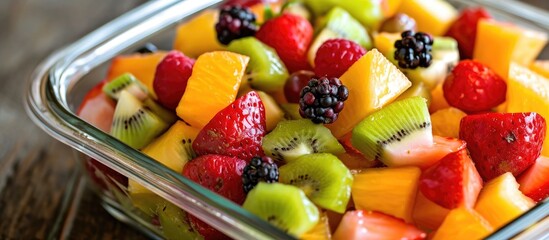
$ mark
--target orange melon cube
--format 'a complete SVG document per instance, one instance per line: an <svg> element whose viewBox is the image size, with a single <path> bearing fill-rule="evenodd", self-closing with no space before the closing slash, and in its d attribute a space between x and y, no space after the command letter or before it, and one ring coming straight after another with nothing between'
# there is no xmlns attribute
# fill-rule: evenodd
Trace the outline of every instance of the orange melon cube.
<svg viewBox="0 0 549 240"><path fill-rule="evenodd" d="M433 230L438 228L442 223L450 211L450 210L443 207L435 203L427 198L419 191L418 191L415 202L415 205L413 211L413 219L417 226L424 229Z"/></svg>
<svg viewBox="0 0 549 240"><path fill-rule="evenodd" d="M433 134L434 135L445 137L459 138L459 132L461 119L467 115L467 114L457 108L449 107L450 108L445 108L437 111L431 114L431 122Z"/></svg>
<svg viewBox="0 0 549 240"><path fill-rule="evenodd" d="M217 34L215 29L215 25L218 21L219 11L214 9L210 9L202 12L188 21L182 23L177 27L176 34L174 41L173 49L181 51L187 56L192 58L196 58L200 55L207 52L219 50L223 50L224 46L217 40Z"/></svg>
<svg viewBox="0 0 549 240"><path fill-rule="evenodd" d="M485 64L492 69L503 78L507 78L511 62L515 62L522 65L527 66L536 58L547 42L547 36L545 33L528 30L506 23L498 22L494 20L483 19L478 22L477 33L473 55L473 59L477 60Z"/></svg>
<svg viewBox="0 0 549 240"><path fill-rule="evenodd" d="M441 36L445 34L447 30L457 17L458 13L454 7L444 0L403 0L400 5L397 12L404 13L415 19L418 27L418 31L429 33L435 36Z"/></svg>
<svg viewBox="0 0 549 240"><path fill-rule="evenodd" d="M431 91L431 101L429 106L429 110L432 114L433 113L439 110L451 107L447 101L446 100L443 94L443 82L441 82L432 90Z"/></svg>
<svg viewBox="0 0 549 240"><path fill-rule="evenodd" d="M326 212L322 212L320 215L319 221L318 222L312 229L300 236L300 240L328 240L332 239L332 236L330 228L329 219Z"/></svg>
<svg viewBox="0 0 549 240"><path fill-rule="evenodd" d="M507 172L492 180L485 184L484 188L481 191L474 209L487 220L493 227L497 229L519 216L535 205L534 201L523 194L519 189L519 185L511 173Z"/></svg>
<svg viewBox="0 0 549 240"><path fill-rule="evenodd" d="M537 60L533 62L529 67L531 70L548 79L549 79L549 60Z"/></svg>
<svg viewBox="0 0 549 240"><path fill-rule="evenodd" d="M472 209L468 209L463 207L459 207L450 211L442 224L438 229L432 239L435 240L447 240L476 239L482 239L493 231L493 227L480 215Z"/></svg>

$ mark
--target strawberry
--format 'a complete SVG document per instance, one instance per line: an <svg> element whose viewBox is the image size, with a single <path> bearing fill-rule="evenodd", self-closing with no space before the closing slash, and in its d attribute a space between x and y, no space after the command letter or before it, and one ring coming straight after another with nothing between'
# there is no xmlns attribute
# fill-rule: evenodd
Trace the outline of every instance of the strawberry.
<svg viewBox="0 0 549 240"><path fill-rule="evenodd" d="M477 28L477 24L480 19L491 19L491 15L482 7L475 8L466 8L462 10L459 16L450 27L445 35L455 38L458 43L458 47L462 58L470 58L473 56L473 52L475 44Z"/></svg>
<svg viewBox="0 0 549 240"><path fill-rule="evenodd" d="M447 77L443 84L443 89L444 97L451 106L458 108L466 112L480 112L487 111L505 101L507 86L503 78L499 76L492 70L480 62L469 60L465 60L459 62Z"/></svg>
<svg viewBox="0 0 549 240"><path fill-rule="evenodd" d="M107 81L104 80L98 84L91 89L85 96L77 111L77 114L80 118L105 132L109 132L111 127L112 121L114 115L114 111L116 103L101 90Z"/></svg>
<svg viewBox="0 0 549 240"><path fill-rule="evenodd" d="M298 70L309 70L311 68L307 60L307 51L312 40L313 34L313 28L307 19L293 14L285 13L281 15L266 21L255 35L259 40L275 49L278 55L284 63L290 72L294 72Z"/></svg>
<svg viewBox="0 0 549 240"><path fill-rule="evenodd" d="M217 154L236 157L249 161L253 156L264 155L261 145L262 139L266 132L265 109L263 104L259 96L256 92L252 91L239 98L216 114L204 128L200 131L192 145L194 150L198 155L213 154Z"/></svg>
<svg viewBox="0 0 549 240"><path fill-rule="evenodd" d="M165 107L169 109L175 110L179 103L187 85L187 82L192 73L192 70L195 60L186 56L179 51L173 50L166 55L159 63L156 68L153 84L154 91L158 98L158 102Z"/></svg>
<svg viewBox="0 0 549 240"><path fill-rule="evenodd" d="M437 204L448 209L453 209L462 206L473 208L482 186L482 180L466 150L466 149L448 154L434 165L424 171L420 178L419 188L425 197Z"/></svg>
<svg viewBox="0 0 549 240"><path fill-rule="evenodd" d="M362 239L407 239L411 240L416 239L426 239L426 233L418 229L414 226L406 223L402 220L382 213L371 211L355 210L357 211L348 211L343 217L333 236L333 240Z"/></svg>
<svg viewBox="0 0 549 240"><path fill-rule="evenodd" d="M319 77L325 76L329 78L337 77L338 78L355 62L366 53L366 50L358 44L352 41L344 39L330 39L322 44L317 51L314 62L315 62L314 73Z"/></svg>
<svg viewBox="0 0 549 240"><path fill-rule="evenodd" d="M194 216L189 214L188 217L190 223L193 229L197 231L201 235L204 237L204 240L228 240L232 239L228 237L218 230L212 227L206 223Z"/></svg>
<svg viewBox="0 0 549 240"><path fill-rule="evenodd" d="M460 138L466 141L470 153L479 173L484 180L488 181L506 172L510 172L515 176L517 176L533 164L540 154L546 132L546 123L544 118L540 115L536 113L484 113L486 114L471 115L464 117L460 123Z"/></svg>
<svg viewBox="0 0 549 240"><path fill-rule="evenodd" d="M516 179L520 185L519 190L525 195L531 198L535 201L538 202L543 200L549 196L549 157L540 156L535 162L532 166L531 166Z"/></svg>

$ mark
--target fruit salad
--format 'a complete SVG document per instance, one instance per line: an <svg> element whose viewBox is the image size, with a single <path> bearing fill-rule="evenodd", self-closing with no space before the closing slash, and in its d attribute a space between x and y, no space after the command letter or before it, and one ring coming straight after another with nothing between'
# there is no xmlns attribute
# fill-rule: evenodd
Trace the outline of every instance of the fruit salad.
<svg viewBox="0 0 549 240"><path fill-rule="evenodd" d="M457 9L444 0L316 1L265 1L227 1L219 8L209 9L178 25L172 49L160 49L149 43L134 53L114 57L104 80L88 92L78 111L80 117L124 143L132 147L289 234L301 239L482 239L507 224L549 196L549 137L546 120L549 116L549 60L536 60L548 39L546 34L495 19L482 7ZM170 239L229 239L225 234L156 195L140 184L90 158L87 168L93 179L106 188L113 185L125 190L133 205Z"/></svg>

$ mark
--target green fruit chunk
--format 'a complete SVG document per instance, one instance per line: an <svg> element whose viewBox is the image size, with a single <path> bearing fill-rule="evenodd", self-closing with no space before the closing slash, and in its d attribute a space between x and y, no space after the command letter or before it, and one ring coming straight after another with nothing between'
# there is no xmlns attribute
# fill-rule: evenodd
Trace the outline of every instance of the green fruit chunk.
<svg viewBox="0 0 549 240"><path fill-rule="evenodd" d="M116 100L119 99L120 93L125 90L129 92L141 101L145 100L148 96L148 92L147 88L136 79L131 73L126 73L121 75L104 85L102 89L105 94Z"/></svg>
<svg viewBox="0 0 549 240"><path fill-rule="evenodd" d="M176 122L179 119L174 112L161 106L151 98L148 98L143 101L143 106L154 113L159 117L166 123L168 124L172 124Z"/></svg>
<svg viewBox="0 0 549 240"><path fill-rule="evenodd" d="M348 168L334 155L326 153L314 154L305 155L293 161L286 164L279 169L280 179L282 183L293 185L300 188L315 204L322 208L331 210L340 213L344 213L351 194L351 187L353 178Z"/></svg>
<svg viewBox="0 0 549 240"><path fill-rule="evenodd" d="M271 157L275 160L289 162L301 156L313 153L331 153L336 155L345 152L342 146L331 133L331 131L322 125L313 123L308 119L302 119L300 120L290 120L280 122L274 130L263 138L262 147L266 155Z"/></svg>
<svg viewBox="0 0 549 240"><path fill-rule="evenodd" d="M270 184L261 182L253 189L249 192L243 206L243 208L263 219L286 232L297 237L313 228L319 220L320 216L318 208L308 199L302 190L294 186L277 183Z"/></svg>
<svg viewBox="0 0 549 240"><path fill-rule="evenodd" d="M377 29L383 19L382 1L378 0L304 0L304 3L309 6L316 16L320 16L327 12L334 7L340 7L348 12L364 26L373 31Z"/></svg>
<svg viewBox="0 0 549 240"><path fill-rule="evenodd" d="M299 106L298 104L290 103L286 103L280 105L283 110L285 114L285 116L284 117L289 120L294 120L303 119L300 114L299 111Z"/></svg>
<svg viewBox="0 0 549 240"><path fill-rule="evenodd" d="M250 61L247 67L247 77L252 87L256 89L268 92L278 91L282 88L288 76L288 72L283 63L278 56L275 50L264 44L254 37L247 37L231 41L227 50L237 53L245 55L250 57Z"/></svg>

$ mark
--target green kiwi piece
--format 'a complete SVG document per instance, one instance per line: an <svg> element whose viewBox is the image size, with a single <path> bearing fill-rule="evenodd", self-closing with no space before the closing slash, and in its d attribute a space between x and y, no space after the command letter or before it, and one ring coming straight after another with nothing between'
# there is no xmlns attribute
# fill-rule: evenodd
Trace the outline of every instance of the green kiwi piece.
<svg viewBox="0 0 549 240"><path fill-rule="evenodd" d="M413 150L419 147L429 146L433 144L433 140L430 117L425 98L419 97L411 97L392 103L365 118L353 128L351 141L353 146L363 153L367 159L380 160L389 167L415 165L414 160L406 156Z"/></svg>
<svg viewBox="0 0 549 240"><path fill-rule="evenodd" d="M147 109L154 113L159 117L166 123L170 125L174 123L178 120L178 118L174 112L165 108L152 99L150 98L146 98L143 102L143 106Z"/></svg>
<svg viewBox="0 0 549 240"><path fill-rule="evenodd" d="M284 117L289 120L294 120L303 119L300 114L299 111L299 105L294 103L284 103L280 105L285 114L285 116Z"/></svg>
<svg viewBox="0 0 549 240"><path fill-rule="evenodd" d="M288 77L288 72L285 66L278 56L275 50L260 41L254 37L246 37L240 39L234 40L229 44L228 49L230 51L245 55L250 57L250 61L247 67L247 78L253 88L267 92L279 91L284 86L285 82Z"/></svg>
<svg viewBox="0 0 549 240"><path fill-rule="evenodd" d="M262 147L266 155L271 157L276 160L289 162L303 155L314 153L331 153L336 155L345 152L342 146L332 134L331 131L322 125L313 123L308 119L302 119L298 120L290 120L279 122L276 128L264 137L262 143Z"/></svg>
<svg viewBox="0 0 549 240"><path fill-rule="evenodd" d="M260 181L256 187L249 192L242 208L247 210L277 227L286 232L297 237L313 228L319 220L320 214L318 209L306 196L302 190L294 186L277 183L268 184Z"/></svg>
<svg viewBox="0 0 549 240"><path fill-rule="evenodd" d="M340 7L348 12L359 22L370 30L374 31L381 22L382 22L383 18L383 1L377 0L304 0L303 2L311 9L316 16L320 16L328 11L334 7Z"/></svg>
<svg viewBox="0 0 549 240"><path fill-rule="evenodd" d="M132 74L128 73L124 73L103 86L102 90L106 94L115 100L119 99L120 92L124 90L131 93L141 101L145 100L148 96L148 92L147 88L136 79Z"/></svg>
<svg viewBox="0 0 549 240"><path fill-rule="evenodd" d="M151 218L158 217L164 237L169 240L188 239L203 239L203 237L193 229L187 220L186 213L176 206L164 199L152 193L142 193L138 194L133 194L130 196L135 207Z"/></svg>
<svg viewBox="0 0 549 240"><path fill-rule="evenodd" d="M111 135L123 142L134 148L139 149L150 143L153 139L165 130L169 125L167 124L155 114L143 107L142 103L132 94L129 92L124 90L119 93L119 99L115 108L111 130Z"/></svg>
<svg viewBox="0 0 549 240"><path fill-rule="evenodd" d="M347 167L334 155L327 153L320 153L316 154L311 154L302 156L297 159L286 164L279 168L279 177L281 183L293 185L302 189L309 199L321 208L328 209L340 213L344 213L351 195L351 187L353 180L351 173Z"/></svg>

